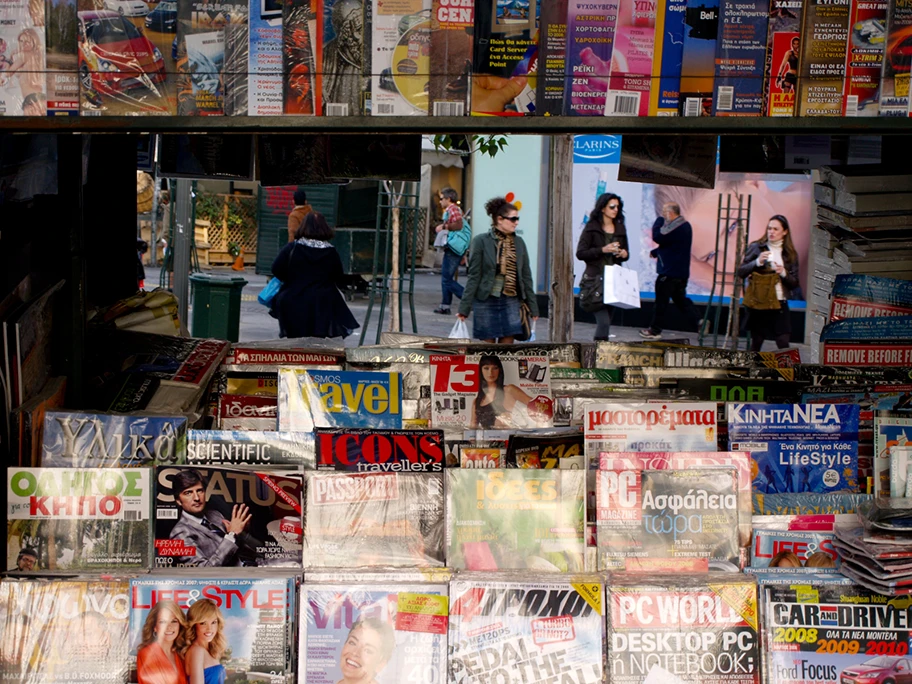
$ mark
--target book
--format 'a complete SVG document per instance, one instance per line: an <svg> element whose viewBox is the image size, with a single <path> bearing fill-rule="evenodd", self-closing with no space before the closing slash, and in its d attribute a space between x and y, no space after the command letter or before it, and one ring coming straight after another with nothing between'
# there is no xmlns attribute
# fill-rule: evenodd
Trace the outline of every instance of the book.
<svg viewBox="0 0 912 684"><path fill-rule="evenodd" d="M45 3L46 66L47 70L47 115L52 116L79 116L80 100L80 89L78 63L78 44L77 35L70 29L78 24L77 0L58 0Z"/></svg>
<svg viewBox="0 0 912 684"><path fill-rule="evenodd" d="M679 115L680 85L680 78L682 66L686 10L686 0L659 0L656 10L655 45L650 92L649 116L675 116Z"/></svg>
<svg viewBox="0 0 912 684"><path fill-rule="evenodd" d="M771 0L768 31L764 91L764 105L766 115L772 117L794 116L801 53L803 8L804 0Z"/></svg>
<svg viewBox="0 0 912 684"><path fill-rule="evenodd" d="M467 2L447 0L433 0L430 26L429 85L428 100L429 112L435 116L464 116L468 110L469 84L472 67L473 48L472 37L474 26L474 2Z"/></svg>
<svg viewBox="0 0 912 684"><path fill-rule="evenodd" d="M444 502L443 475L439 473L399 473L395 472L335 473L306 472L307 500L305 520L304 564L306 568L343 567L358 567L380 565L395 567L442 567L444 563Z"/></svg>
<svg viewBox="0 0 912 684"><path fill-rule="evenodd" d="M282 4L283 53L284 75L284 113L288 115L318 115L322 113L322 62L323 14L317 0L292 0Z"/></svg>
<svg viewBox="0 0 912 684"><path fill-rule="evenodd" d="M889 3L885 0L866 1L852 0L850 20L850 30L846 58L846 74L843 92L842 116L879 116L881 89L881 81L885 51L886 27L888 7Z"/></svg>
<svg viewBox="0 0 912 684"><path fill-rule="evenodd" d="M337 428L316 428L315 432L316 452L316 468L321 469L360 472L436 472L442 470L445 464L443 431L437 430L388 430Z"/></svg>
<svg viewBox="0 0 912 684"><path fill-rule="evenodd" d="M0 80L0 116L47 116L46 50L45 11L44 3L31 3L26 0L15 0L4 4L0 12L0 62L3 66L3 76Z"/></svg>
<svg viewBox="0 0 912 684"><path fill-rule="evenodd" d="M205 621L216 620L218 624L213 644L222 644L220 662L230 670L232 677L242 677L246 681L270 681L291 675L291 665L287 656L294 648L293 632L295 581L285 576L269 576L240 578L220 576L209 578L147 577L131 579L129 587L129 661L138 678L129 681L156 681L161 653L161 643L150 636L159 628L156 623L163 619L175 618L188 622L188 631L175 639L176 645L184 644L192 648L197 641L196 628Z"/></svg>
<svg viewBox="0 0 912 684"><path fill-rule="evenodd" d="M536 96L538 65L538 27L542 0L520 0L516 1L490 0L479 0L475 5L473 68L471 88L471 115L518 116L536 114Z"/></svg>
<svg viewBox="0 0 912 684"><path fill-rule="evenodd" d="M746 2L721 2L720 7L719 31L716 47L715 72L715 91L713 101L713 116L761 116L763 112L763 88L769 26L770 0L750 0Z"/></svg>
<svg viewBox="0 0 912 684"><path fill-rule="evenodd" d="M447 504L446 543L448 568L486 571L527 569L545 572L580 572L584 566L584 506L585 472L578 470L479 469L453 469L445 471Z"/></svg>
<svg viewBox="0 0 912 684"><path fill-rule="evenodd" d="M800 63L800 73L798 85L797 116L842 116L843 98L846 70L846 55L850 31L850 0L805 0Z"/></svg>
<svg viewBox="0 0 912 684"><path fill-rule="evenodd" d="M402 429L401 379L398 373L389 373L358 371L328 372L283 368L279 372L279 394L278 399L279 431L309 431L316 427Z"/></svg>
<svg viewBox="0 0 912 684"><path fill-rule="evenodd" d="M244 465L259 466L282 465L297 465L308 470L314 468L316 461L313 435L309 433L233 430L189 430L187 434L187 463L197 465Z"/></svg>
<svg viewBox="0 0 912 684"><path fill-rule="evenodd" d="M428 112L428 94L430 78L430 58L431 0L407 0L403 2L387 2L383 0L370 0L372 4L372 55L371 112L373 116L398 115L426 116Z"/></svg>
<svg viewBox="0 0 912 684"><path fill-rule="evenodd" d="M618 0L617 19L611 60L609 86L606 103L605 114L609 116L647 116L649 111L649 97L656 37L656 20L658 5L655 1L643 2L639 0Z"/></svg>
<svg viewBox="0 0 912 684"><path fill-rule="evenodd" d="M284 95L282 5L271 0L251 0L249 7L248 88L248 116L278 116L283 114Z"/></svg>
<svg viewBox="0 0 912 684"><path fill-rule="evenodd" d="M504 682L545 681L558 669L563 669L562 676L579 684L598 684L606 680L603 649L605 641L605 604L602 581L597 575L570 575L549 577L538 573L523 573L499 576L488 573L460 573L458 579L451 584L449 627L449 681L462 684L499 679Z"/></svg>
<svg viewBox="0 0 912 684"><path fill-rule="evenodd" d="M618 3L611 1L587 2L583 0L570 0L568 4L567 35L567 71L565 78L564 114L570 116L601 116L605 114L618 13Z"/></svg>
<svg viewBox="0 0 912 684"><path fill-rule="evenodd" d="M362 114L362 82L365 32L364 5L371 3L366 0L322 0L323 23L322 48L322 92L323 112L324 116L353 116Z"/></svg>
<svg viewBox="0 0 912 684"><path fill-rule="evenodd" d="M216 567L301 567L303 478L290 470L217 466L176 468L159 466L155 468L154 541L155 568Z"/></svg>
<svg viewBox="0 0 912 684"><path fill-rule="evenodd" d="M400 582L306 584L301 588L300 613L300 664L299 681L309 684L334 684L347 678L367 676L379 684L398 682L443 682L447 678L448 585L442 583L412 582L404 579Z"/></svg>
<svg viewBox="0 0 912 684"><path fill-rule="evenodd" d="M908 117L910 109L910 99L909 95L910 73L904 66L902 55L903 47L912 30L912 5L902 2L891 2L889 5L886 31L885 52L881 82L880 105L880 115L886 116Z"/></svg>
<svg viewBox="0 0 912 684"><path fill-rule="evenodd" d="M563 114L565 94L565 77L568 67L567 58L568 0L551 0L547 2L540 2L541 9L538 52L539 58L539 73L537 81L536 104L536 114L543 116L559 116Z"/></svg>
<svg viewBox="0 0 912 684"><path fill-rule="evenodd" d="M182 416L123 415L52 410L45 412L40 466L45 467L132 467L184 463L187 451L187 418Z"/></svg>
<svg viewBox="0 0 912 684"><path fill-rule="evenodd" d="M149 468L118 469L110 468L10 468L7 476L8 567L16 569L18 556L23 549L32 549L37 560L30 572L55 572L71 570L99 571L104 570L145 569L149 567L151 480Z"/></svg>
<svg viewBox="0 0 912 684"><path fill-rule="evenodd" d="M0 645L4 677L8 681L72 684L89 681L126 682L128 674L129 583L123 580L59 580L53 581L6 579L0 581L0 599L5 637Z"/></svg>
<svg viewBox="0 0 912 684"><path fill-rule="evenodd" d="M684 19L685 27L681 72L679 104L679 114L683 116L712 116L714 86L714 71L716 47L719 30L720 0L687 0Z"/></svg>

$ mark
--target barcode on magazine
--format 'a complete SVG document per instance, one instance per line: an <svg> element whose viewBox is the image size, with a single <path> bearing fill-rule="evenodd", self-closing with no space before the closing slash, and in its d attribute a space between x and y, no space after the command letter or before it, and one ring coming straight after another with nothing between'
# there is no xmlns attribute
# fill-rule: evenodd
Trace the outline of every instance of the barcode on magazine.
<svg viewBox="0 0 912 684"><path fill-rule="evenodd" d="M695 117L701 115L702 105L702 98L686 98L685 102L684 113L684 117Z"/></svg>
<svg viewBox="0 0 912 684"><path fill-rule="evenodd" d="M349 116L349 105L346 103L327 103L326 108L326 116Z"/></svg>
<svg viewBox="0 0 912 684"><path fill-rule="evenodd" d="M717 110L722 111L730 111L733 109L734 91L734 87L730 86L719 86L717 94Z"/></svg>
<svg viewBox="0 0 912 684"><path fill-rule="evenodd" d="M455 102L439 101L433 103L433 116L464 116L465 110L464 102Z"/></svg>
<svg viewBox="0 0 912 684"><path fill-rule="evenodd" d="M142 519L140 511L128 510L124 510L124 517L123 515L125 521L138 521Z"/></svg>
<svg viewBox="0 0 912 684"><path fill-rule="evenodd" d="M624 116L634 116L638 114L640 102L640 92L608 91L607 105L605 114L609 116L615 115Z"/></svg>
<svg viewBox="0 0 912 684"><path fill-rule="evenodd" d="M846 97L846 109L845 116L857 116L858 112L858 104L859 104L857 95L851 95Z"/></svg>
<svg viewBox="0 0 912 684"><path fill-rule="evenodd" d="M389 103L377 103L376 105L377 113L381 115L389 115L394 114L394 105Z"/></svg>
<svg viewBox="0 0 912 684"><path fill-rule="evenodd" d="M166 509L158 508L156 512L157 519L177 519L178 513L177 509Z"/></svg>

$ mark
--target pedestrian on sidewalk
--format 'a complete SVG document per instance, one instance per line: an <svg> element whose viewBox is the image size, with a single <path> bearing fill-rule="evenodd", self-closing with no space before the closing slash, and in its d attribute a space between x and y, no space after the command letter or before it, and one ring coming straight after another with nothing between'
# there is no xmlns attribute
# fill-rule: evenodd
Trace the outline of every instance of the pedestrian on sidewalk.
<svg viewBox="0 0 912 684"><path fill-rule="evenodd" d="M297 232L304 218L313 211L312 206L307 203L307 198L306 191L302 188L298 188L294 194L294 202L295 206L289 214L287 223L289 243L294 241Z"/></svg>
<svg viewBox="0 0 912 684"><path fill-rule="evenodd" d="M533 320L538 320L539 312L532 279L528 250L522 238L515 234L520 219L517 207L502 197L496 197L485 203L485 210L492 220L491 230L474 238L471 244L467 281L457 317L464 321L474 308L473 337L491 343L513 343L515 337L523 334L521 307L525 303Z"/></svg>
<svg viewBox="0 0 912 684"><path fill-rule="evenodd" d="M628 244L622 198L613 193L606 193L599 196L580 237L576 252L577 259L586 263L584 277L597 280L603 284L599 290L603 292L604 267L608 265L621 264L629 259ZM597 323L594 339L607 341L614 307L603 304L593 312Z"/></svg>
<svg viewBox="0 0 912 684"><path fill-rule="evenodd" d="M454 293L458 298L463 299L464 288L458 281L458 269L471 237L469 230L468 239L462 240L463 236L458 234L464 228L464 218L462 210L457 203L458 195L452 187L445 187L439 193L439 203L443 210L443 222L435 228L437 234L447 231L447 239L443 251L443 257L441 275L442 298L440 306L433 312L450 316L452 299Z"/></svg>
<svg viewBox="0 0 912 684"><path fill-rule="evenodd" d="M652 320L648 328L638 331L641 337L651 340L661 339L669 302L669 298L680 309L693 329L698 331L700 323L698 314L692 302L687 296L686 290L689 277L693 235L692 226L681 214L680 204L669 202L662 206L662 215L655 220L652 229L652 237L657 246L649 255L657 260L657 278L655 286L655 303Z"/></svg>
<svg viewBox="0 0 912 684"><path fill-rule="evenodd" d="M340 256L329 240L333 238L334 232L320 212L311 212L305 216L295 235L296 240L282 248L272 266L272 274L283 282L273 301L273 310L280 323L280 336L292 338L305 337L331 338L348 336L359 326L338 289L345 286L346 280Z"/></svg>

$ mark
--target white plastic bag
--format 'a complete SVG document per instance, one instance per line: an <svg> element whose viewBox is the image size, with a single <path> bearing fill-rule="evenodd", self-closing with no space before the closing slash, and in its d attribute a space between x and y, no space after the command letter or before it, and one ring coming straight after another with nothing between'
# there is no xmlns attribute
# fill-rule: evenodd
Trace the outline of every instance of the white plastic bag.
<svg viewBox="0 0 912 684"><path fill-rule="evenodd" d="M530 336L526 342L532 342L536 341L536 320L532 320L530 328Z"/></svg>
<svg viewBox="0 0 912 684"><path fill-rule="evenodd" d="M449 334L449 339L471 339L468 330L465 320L461 318L457 318L457 320Z"/></svg>

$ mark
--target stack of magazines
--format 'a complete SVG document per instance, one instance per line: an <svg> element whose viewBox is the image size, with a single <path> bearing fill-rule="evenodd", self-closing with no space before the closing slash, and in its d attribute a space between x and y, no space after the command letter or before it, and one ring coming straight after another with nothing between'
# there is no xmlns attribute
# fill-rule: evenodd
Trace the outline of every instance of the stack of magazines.
<svg viewBox="0 0 912 684"><path fill-rule="evenodd" d="M850 528L837 528L835 543L842 556L841 572L859 584L885 595L894 596L912 595L912 498L877 498L859 505L858 514L864 527Z"/></svg>

